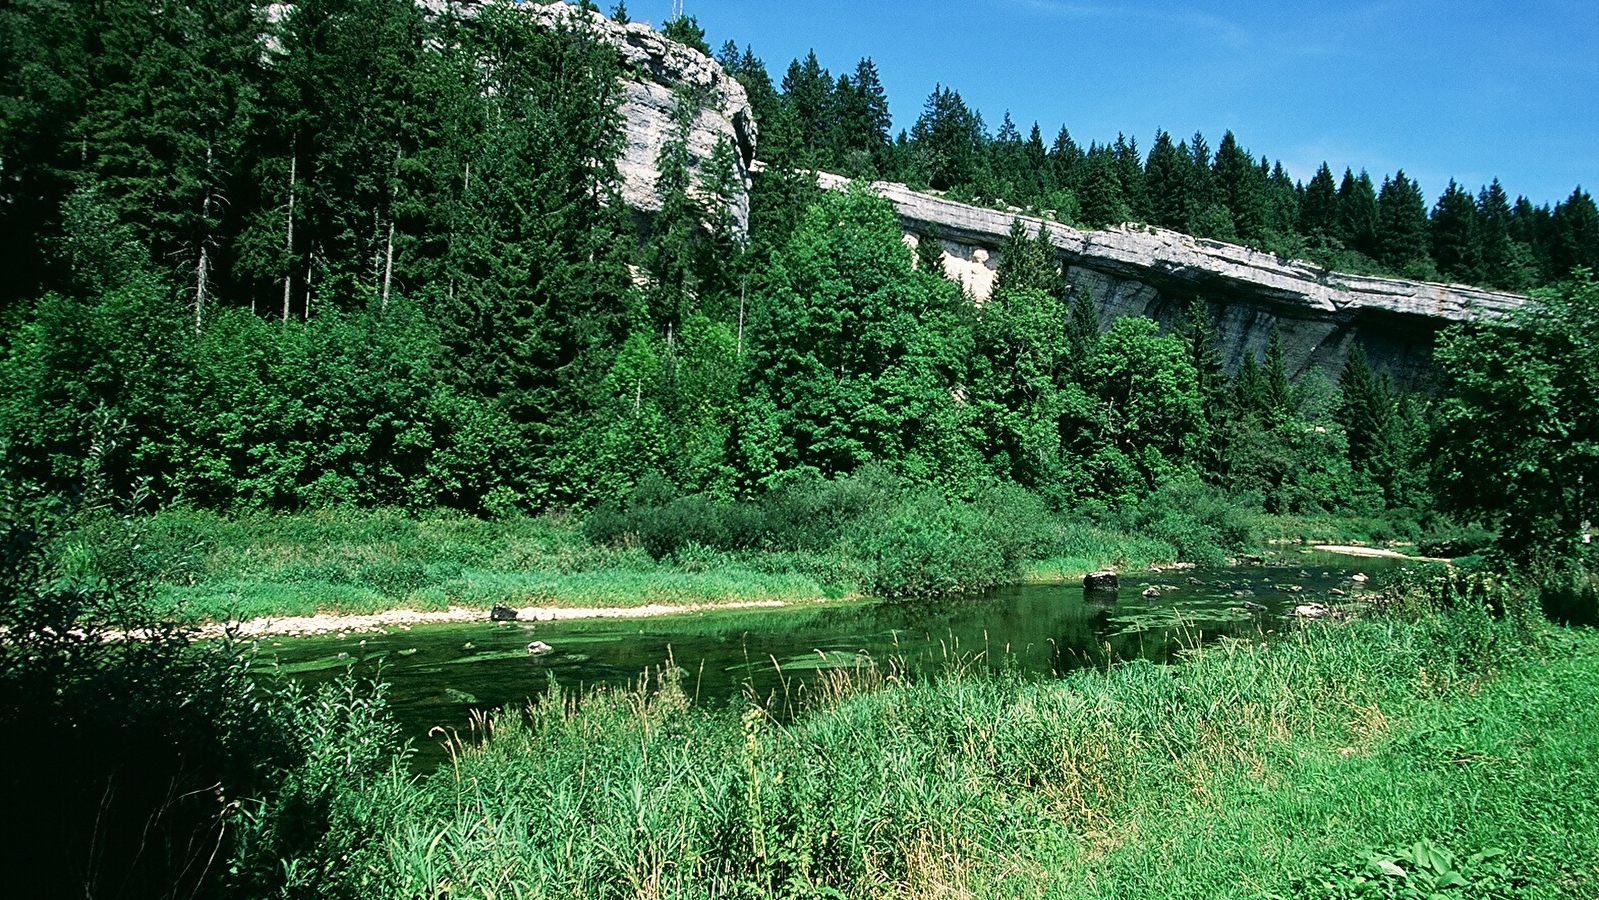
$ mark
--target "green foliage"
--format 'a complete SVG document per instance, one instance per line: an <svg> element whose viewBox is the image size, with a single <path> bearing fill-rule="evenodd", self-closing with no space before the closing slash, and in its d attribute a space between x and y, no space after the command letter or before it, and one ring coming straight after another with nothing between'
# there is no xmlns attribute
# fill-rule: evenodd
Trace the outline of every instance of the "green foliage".
<svg viewBox="0 0 1599 900"><path fill-rule="evenodd" d="M1569 558L1579 553L1584 521L1594 521L1595 484L1599 484L1599 415L1595 327L1599 314L1599 287L1585 271L1561 289L1539 293L1537 301L1504 322L1452 329L1442 337L1436 356L1451 378L1449 393L1439 407L1436 435L1441 500L1452 510L1498 524L1503 551L1524 562L1536 557Z"/></svg>
<svg viewBox="0 0 1599 900"><path fill-rule="evenodd" d="M1490 848L1461 859L1444 847L1424 839L1402 850L1386 853L1372 853L1363 864L1345 864L1334 867L1299 885L1295 897L1359 900L1363 898L1383 898L1387 900L1438 900L1450 898L1516 898L1528 896L1524 880L1516 877L1506 863L1506 851Z"/></svg>

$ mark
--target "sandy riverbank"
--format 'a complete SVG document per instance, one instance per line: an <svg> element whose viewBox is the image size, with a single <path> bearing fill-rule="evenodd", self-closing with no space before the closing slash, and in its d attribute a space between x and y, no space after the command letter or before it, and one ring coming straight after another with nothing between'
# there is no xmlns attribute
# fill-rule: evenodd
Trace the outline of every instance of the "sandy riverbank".
<svg viewBox="0 0 1599 900"><path fill-rule="evenodd" d="M198 629L198 636L205 638L221 637L229 631L242 637L289 636L374 633L416 626L489 621L490 612L479 609L453 607L444 611L391 610L373 614L350 614L324 613L311 616L259 618L241 622L208 624ZM713 604L679 605L651 605L622 608L567 608L537 607L518 609L518 621L543 622L589 619L639 619L717 610L760 609L780 608L790 604L784 601L754 601Z"/></svg>
<svg viewBox="0 0 1599 900"><path fill-rule="evenodd" d="M1401 553L1391 550L1366 547L1335 545L1318 545L1311 548L1318 551L1363 558L1401 559L1419 562L1450 562L1446 559L1414 556Z"/></svg>

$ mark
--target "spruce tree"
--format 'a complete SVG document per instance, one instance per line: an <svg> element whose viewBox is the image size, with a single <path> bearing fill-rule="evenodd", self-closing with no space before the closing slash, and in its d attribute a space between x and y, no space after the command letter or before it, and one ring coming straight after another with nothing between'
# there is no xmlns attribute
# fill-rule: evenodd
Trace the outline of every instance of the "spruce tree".
<svg viewBox="0 0 1599 900"><path fill-rule="evenodd" d="M1390 179L1386 179L1378 196L1379 222L1378 260L1393 273L1399 275L1424 275L1423 268L1428 259L1427 246L1428 221L1425 204L1419 185L1411 181L1401 170Z"/></svg>
<svg viewBox="0 0 1599 900"><path fill-rule="evenodd" d="M1109 147L1091 146L1087 157L1086 174L1079 196L1083 222L1092 227L1105 227L1126 222L1132 217L1123 192L1118 162L1115 152Z"/></svg>
<svg viewBox="0 0 1599 900"><path fill-rule="evenodd" d="M1476 284L1484 280L1482 260L1482 240L1479 232L1476 200L1452 179L1448 187L1433 209L1431 220L1431 239L1432 257L1444 277L1461 283Z"/></svg>
<svg viewBox="0 0 1599 900"><path fill-rule="evenodd" d="M822 67L813 49L803 61L792 62L783 80L781 97L784 110L794 130L794 140L813 165L829 165L833 162L829 149L837 111L835 94L836 86L830 73Z"/></svg>
<svg viewBox="0 0 1599 900"><path fill-rule="evenodd" d="M1261 394L1262 408L1271 422L1283 422L1290 416L1293 410L1292 388L1278 325L1274 319L1271 325L1261 382Z"/></svg>
<svg viewBox="0 0 1599 900"><path fill-rule="evenodd" d="M1518 262L1516 249L1511 240L1512 211L1508 197L1499 181L1495 180L1480 191L1477 200L1477 216L1482 268L1485 283L1503 289L1518 289L1524 286L1525 274Z"/></svg>
<svg viewBox="0 0 1599 900"><path fill-rule="evenodd" d="M1050 167L1056 183L1060 189L1079 192L1084 179L1084 170L1086 166L1086 155L1072 138L1066 127L1062 126L1049 151Z"/></svg>
<svg viewBox="0 0 1599 900"><path fill-rule="evenodd" d="M1265 234L1265 204L1263 179L1250 156L1240 145L1232 132L1228 131L1217 149L1214 166L1215 181L1223 204L1231 214L1233 238L1250 242L1259 241ZM1229 237L1218 233L1217 237Z"/></svg>
<svg viewBox="0 0 1599 900"><path fill-rule="evenodd" d="M1552 216L1552 236L1550 256L1554 278L1561 279L1569 277L1573 270L1580 267L1599 273L1599 208L1587 192L1578 186L1567 200L1556 207Z"/></svg>
<svg viewBox="0 0 1599 900"><path fill-rule="evenodd" d="M1390 388L1372 369L1364 349L1357 346L1347 357L1340 382L1341 400L1338 415L1346 430L1350 463L1356 476L1378 491L1386 491L1392 479L1394 458L1394 400Z"/></svg>
<svg viewBox="0 0 1599 900"><path fill-rule="evenodd" d="M1298 224L1299 231L1313 247L1326 247L1336 240L1339 232L1339 216L1338 191L1330 168L1325 161L1307 186L1301 203Z"/></svg>
<svg viewBox="0 0 1599 900"><path fill-rule="evenodd" d="M1119 134L1113 150L1115 156L1118 181L1121 187L1123 201L1127 209L1126 216L1129 220L1143 222L1148 221L1151 217L1145 185L1145 174L1141 157L1138 151L1136 139Z"/></svg>
<svg viewBox="0 0 1599 900"><path fill-rule="evenodd" d="M1370 175L1363 170L1357 178L1350 169L1346 169L1338 194L1339 206L1339 239L1345 247L1375 260L1378 254L1379 216L1376 191Z"/></svg>
<svg viewBox="0 0 1599 900"><path fill-rule="evenodd" d="M1187 226L1188 190L1191 165L1187 154L1179 150L1165 130L1159 130L1157 134L1146 164L1145 182L1152 223L1163 228L1182 230Z"/></svg>
<svg viewBox="0 0 1599 900"><path fill-rule="evenodd" d="M911 131L915 164L928 184L935 189L944 190L959 186L968 187L974 182L985 139L981 119L968 108L958 92L937 84L927 101L922 114Z"/></svg>

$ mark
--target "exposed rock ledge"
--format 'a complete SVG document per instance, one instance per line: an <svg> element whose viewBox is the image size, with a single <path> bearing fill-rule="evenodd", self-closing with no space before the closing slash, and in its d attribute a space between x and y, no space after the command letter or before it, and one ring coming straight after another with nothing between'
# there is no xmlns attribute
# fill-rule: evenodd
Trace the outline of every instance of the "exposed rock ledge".
<svg viewBox="0 0 1599 900"><path fill-rule="evenodd" d="M1045 227L1074 285L1091 290L1104 319L1143 313L1171 326L1179 320L1186 304L1196 296L1208 301L1217 320L1229 365L1236 365L1247 351L1263 352L1272 322L1278 323L1293 374L1317 367L1336 380L1349 350L1361 344L1379 367L1387 367L1402 386L1425 388L1433 378L1430 351L1437 331L1448 324L1505 312L1527 302L1523 297L1461 286L1342 274L1235 245L1160 229L1132 226L1102 231L1085 231L1053 222L965 204L911 190L901 183L875 182L871 189L894 204L911 244L936 229L944 245L946 270L980 301L988 297L999 260L999 248L1018 217L1032 234ZM818 179L824 188L841 189L848 181L822 172Z"/></svg>

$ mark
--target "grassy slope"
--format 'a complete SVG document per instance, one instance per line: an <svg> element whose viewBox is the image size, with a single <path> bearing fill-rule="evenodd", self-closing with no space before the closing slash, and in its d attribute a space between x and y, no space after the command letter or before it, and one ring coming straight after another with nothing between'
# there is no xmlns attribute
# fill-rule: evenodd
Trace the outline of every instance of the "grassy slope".
<svg viewBox="0 0 1599 900"><path fill-rule="evenodd" d="M1171 669L1137 663L1038 685L953 674L933 684L907 685L877 672L837 686L836 696L789 728L777 726L758 713L690 708L672 689L591 696L582 711L560 702L544 704L527 723L503 717L485 748L464 750L455 765L416 785L398 777L354 800L374 838L349 869L372 896L433 896L448 884L453 896L1022 896L1080 898L1409 896L1354 888L1356 877L1375 877L1368 855L1428 840L1463 859L1483 850L1505 850L1502 863L1457 863L1471 885L1444 890L1442 897L1592 897L1599 891L1599 643L1594 633L1550 629L1532 649L1508 639L1506 628L1458 618L1421 624L1371 623L1308 629L1269 647L1221 645Z"/></svg>

